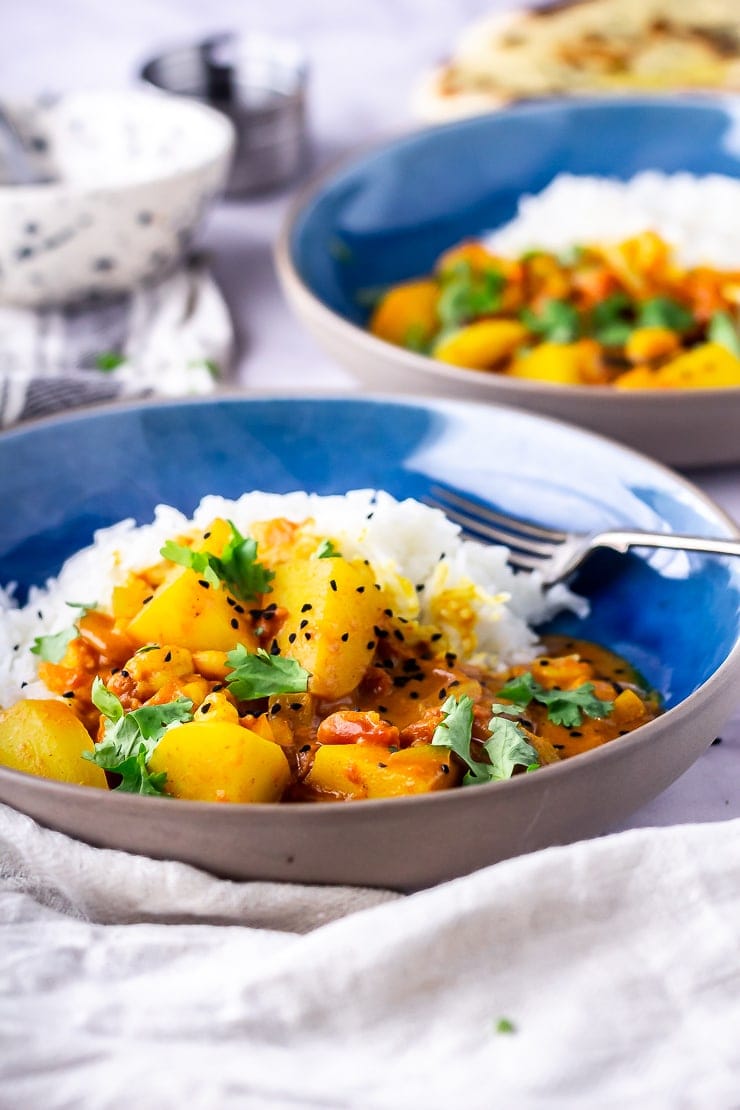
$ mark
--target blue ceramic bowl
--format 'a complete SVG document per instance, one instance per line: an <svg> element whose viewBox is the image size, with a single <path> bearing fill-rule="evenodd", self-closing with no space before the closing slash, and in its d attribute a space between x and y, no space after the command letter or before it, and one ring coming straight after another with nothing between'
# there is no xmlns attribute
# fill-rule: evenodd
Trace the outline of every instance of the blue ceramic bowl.
<svg viewBox="0 0 740 1110"><path fill-rule="evenodd" d="M740 99L651 98L552 101L524 104L491 114L433 127L388 142L321 177L301 196L286 221L277 250L278 269L289 301L322 345L372 389L486 399L557 416L610 435L670 463L691 466L740 460L740 440L734 432L740 420L740 389L645 392L555 385L460 369L378 340L365 331L372 290L430 272L443 249L496 227L514 217L520 196L539 192L560 172L628 179L643 170L740 176Z"/></svg>
<svg viewBox="0 0 740 1110"><path fill-rule="evenodd" d="M303 489L325 494L370 487L385 489L397 497L423 497L435 483L470 492L499 508L554 526L589 531L616 524L731 537L735 527L700 491L670 471L612 442L557 422L503 408L458 402L377 399L226 399L116 407L41 422L0 435L0 583L18 582L20 595L58 570L66 557L91 541L95 530L129 516L146 523L160 501L190 513L207 492L237 498L247 487L278 492ZM539 773L503 783L423 797L331 806L221 806L101 793L0 769L0 798L46 823L91 842L156 856L179 858L224 875L418 888L520 852L597 833L622 820L679 776L712 740L733 709L740 668L740 562L723 557L664 556L594 558L574 585L591 601L587 618L562 617L556 627L613 647L633 661L664 698L668 712L628 737ZM466 821L478 830L475 839L458 835Z"/></svg>

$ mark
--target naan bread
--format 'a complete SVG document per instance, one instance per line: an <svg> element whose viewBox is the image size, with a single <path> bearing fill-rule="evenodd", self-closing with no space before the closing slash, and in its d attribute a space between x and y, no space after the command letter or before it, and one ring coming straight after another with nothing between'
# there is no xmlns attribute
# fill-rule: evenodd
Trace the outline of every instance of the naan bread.
<svg viewBox="0 0 740 1110"><path fill-rule="evenodd" d="M669 90L740 90L740 0L567 0L538 8L498 14L466 28L449 62L426 76L413 97L416 114L425 120L438 120L485 111L525 98L554 96L662 92Z"/></svg>

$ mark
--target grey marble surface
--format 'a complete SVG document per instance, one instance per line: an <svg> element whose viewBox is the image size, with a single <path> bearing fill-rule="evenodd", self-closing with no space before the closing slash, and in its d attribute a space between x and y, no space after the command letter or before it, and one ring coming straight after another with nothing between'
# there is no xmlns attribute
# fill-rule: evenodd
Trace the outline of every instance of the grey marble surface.
<svg viewBox="0 0 740 1110"><path fill-rule="evenodd" d="M3 97L82 87L119 86L134 81L141 62L167 45L184 43L221 30L260 31L297 38L307 53L311 69L309 107L313 152L311 173L365 142L412 125L408 101L417 74L444 56L461 25L497 6L494 0L375 0L360 5L341 0L284 0L279 4L222 0L130 0L119 6L99 0L25 0L0 0L0 69ZM348 391L356 388L349 375L325 356L290 313L279 290L272 259L273 244L295 190L288 189L261 199L224 202L210 217L202 237L216 275L232 309L239 333L238 383L246 389L298 392L308 390ZM740 690L737 715L722 732L722 744L714 745L677 783L632 818L630 826L722 819L740 815ZM740 523L740 466L688 475Z"/></svg>

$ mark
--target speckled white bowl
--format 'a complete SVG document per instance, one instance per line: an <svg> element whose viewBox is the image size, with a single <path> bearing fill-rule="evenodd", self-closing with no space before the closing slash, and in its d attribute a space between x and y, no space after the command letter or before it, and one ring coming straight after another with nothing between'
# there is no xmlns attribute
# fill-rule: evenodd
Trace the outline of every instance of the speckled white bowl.
<svg viewBox="0 0 740 1110"><path fill-rule="evenodd" d="M37 166L55 179L47 185L16 185L3 182L0 164L0 301L30 306L67 303L126 292L141 283L158 278L175 266L189 245L203 213L224 186L234 145L233 127L225 117L206 106L180 98L141 90L71 92L58 98L4 106Z"/></svg>

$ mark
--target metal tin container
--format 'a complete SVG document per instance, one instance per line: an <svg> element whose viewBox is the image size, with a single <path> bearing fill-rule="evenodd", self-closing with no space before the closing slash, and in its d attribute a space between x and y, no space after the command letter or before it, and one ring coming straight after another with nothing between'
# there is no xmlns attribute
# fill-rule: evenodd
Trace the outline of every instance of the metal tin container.
<svg viewBox="0 0 740 1110"><path fill-rule="evenodd" d="M229 33L215 36L194 45L171 50L149 60L143 65L140 75L147 83L168 92L196 98L224 112L235 126L237 143L226 195L237 196L260 193L288 183L300 173L307 157L306 106L307 64L301 49L291 41L264 35L239 36Z"/></svg>

